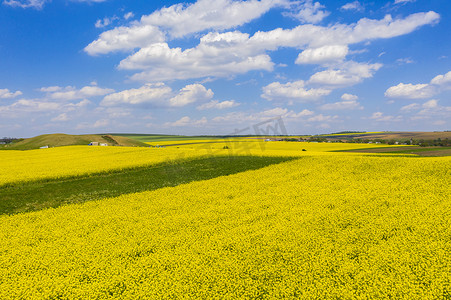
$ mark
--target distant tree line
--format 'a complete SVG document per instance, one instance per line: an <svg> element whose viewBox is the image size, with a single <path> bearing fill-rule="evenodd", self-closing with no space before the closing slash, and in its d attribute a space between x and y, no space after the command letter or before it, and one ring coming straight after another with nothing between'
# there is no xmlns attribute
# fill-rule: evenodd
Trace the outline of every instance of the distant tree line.
<svg viewBox="0 0 451 300"><path fill-rule="evenodd" d="M0 139L0 144L8 144L16 142L23 140L23 139L9 137L5 137Z"/></svg>
<svg viewBox="0 0 451 300"><path fill-rule="evenodd" d="M354 138L349 138L341 139L320 137L314 136L306 138L285 138L281 139L282 141L299 142L327 142L350 143L376 143L392 145L416 145L424 147L435 146L447 147L451 147L451 142L448 138L442 139L441 138L433 139L427 140L429 139L376 139Z"/></svg>

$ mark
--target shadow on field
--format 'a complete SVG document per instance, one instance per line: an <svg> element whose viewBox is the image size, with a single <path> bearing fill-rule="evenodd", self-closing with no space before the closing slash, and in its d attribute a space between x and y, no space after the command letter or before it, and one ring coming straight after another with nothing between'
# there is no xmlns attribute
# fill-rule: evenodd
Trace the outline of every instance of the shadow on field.
<svg viewBox="0 0 451 300"><path fill-rule="evenodd" d="M79 203L131 193L154 190L164 187L176 186L180 184L209 179L255 169L295 159L290 157L225 156L227 157L212 157L163 163L151 166L142 167L76 177L45 180L0 187L0 214L11 214L41 210L47 208L56 207L66 204Z"/></svg>

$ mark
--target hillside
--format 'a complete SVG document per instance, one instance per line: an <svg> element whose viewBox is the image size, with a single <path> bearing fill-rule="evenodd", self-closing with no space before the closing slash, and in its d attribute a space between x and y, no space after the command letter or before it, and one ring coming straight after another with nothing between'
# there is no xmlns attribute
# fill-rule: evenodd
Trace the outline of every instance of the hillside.
<svg viewBox="0 0 451 300"><path fill-rule="evenodd" d="M148 147L148 145L136 140L125 137L108 135L79 135L57 134L46 134L31 138L9 145L2 147L2 149L17 150L26 150L37 149L44 146L53 147L76 145L87 145L92 142L105 143L109 146L123 146L144 147Z"/></svg>
<svg viewBox="0 0 451 300"><path fill-rule="evenodd" d="M367 139L374 140L378 139L383 140L407 140L411 139L422 140L435 140L439 139L443 140L447 139L451 139L451 131L444 131L440 132L373 132L351 133L325 134L319 136L321 137L335 139Z"/></svg>

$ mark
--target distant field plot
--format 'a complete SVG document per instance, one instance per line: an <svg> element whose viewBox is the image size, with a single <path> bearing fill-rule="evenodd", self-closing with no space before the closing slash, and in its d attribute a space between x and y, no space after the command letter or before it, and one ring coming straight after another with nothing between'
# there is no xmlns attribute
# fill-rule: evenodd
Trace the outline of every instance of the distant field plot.
<svg viewBox="0 0 451 300"><path fill-rule="evenodd" d="M421 156L451 156L451 147L424 147L413 146L404 148L400 147L388 147L366 148L358 149L344 150L340 151L345 151L363 153L382 153L405 154L413 154Z"/></svg>
<svg viewBox="0 0 451 300"><path fill-rule="evenodd" d="M114 298L131 299L182 298L309 299L448 299L451 295L451 200L450 195L451 161L450 157L430 158L409 156L389 157L356 154L323 152L325 155L312 155L250 171L139 193L12 216L0 216L0 299L93 299Z"/></svg>

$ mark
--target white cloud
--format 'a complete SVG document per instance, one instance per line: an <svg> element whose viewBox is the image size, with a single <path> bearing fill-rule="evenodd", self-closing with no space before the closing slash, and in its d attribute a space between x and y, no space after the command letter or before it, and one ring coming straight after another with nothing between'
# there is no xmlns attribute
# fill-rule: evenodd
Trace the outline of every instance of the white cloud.
<svg viewBox="0 0 451 300"><path fill-rule="evenodd" d="M340 8L343 10L352 10L361 11L365 9L359 1L353 1L355 2L350 2L345 4Z"/></svg>
<svg viewBox="0 0 451 300"><path fill-rule="evenodd" d="M316 88L306 89L305 86L305 82L301 80L293 82L289 82L285 84L281 84L280 82L274 82L264 87L263 88L263 94L260 96L270 101L275 100L286 100L297 101L301 102L314 101L318 99L323 96L330 95L331 90L321 88L315 89Z"/></svg>
<svg viewBox="0 0 451 300"><path fill-rule="evenodd" d="M77 89L71 86L65 87L54 86L41 88L40 91L48 93L48 95L51 99L68 100L73 100L101 96L114 92L114 89L105 88L101 88L96 86L90 85L92 86L86 86L80 89Z"/></svg>
<svg viewBox="0 0 451 300"><path fill-rule="evenodd" d="M185 116L180 119L174 122L167 122L163 125L167 127L201 127L207 124L208 120L204 117L198 120L194 120L187 116Z"/></svg>
<svg viewBox="0 0 451 300"><path fill-rule="evenodd" d="M315 24L320 22L331 13L322 9L326 8L318 2L314 2L311 0L306 0L299 5L296 13L284 14L295 18L304 23L310 23Z"/></svg>
<svg viewBox="0 0 451 300"><path fill-rule="evenodd" d="M18 96L22 95L22 92L20 91L12 92L8 90L10 89L0 89L0 99L5 99L18 97Z"/></svg>
<svg viewBox="0 0 451 300"><path fill-rule="evenodd" d="M402 112L410 112L422 109L431 110L435 109L439 107L438 102L438 100L433 99L428 101L427 101L421 105L417 103L412 103L408 105L403 106L401 109Z"/></svg>
<svg viewBox="0 0 451 300"><path fill-rule="evenodd" d="M132 89L126 90L105 96L100 104L102 106L114 106L126 104L130 105L149 104L164 105L164 101L168 99L172 94L172 89L162 83L156 84L148 84L136 89Z"/></svg>
<svg viewBox="0 0 451 300"><path fill-rule="evenodd" d="M219 102L221 101L215 100L210 100L212 101L203 104L197 107L198 110L217 109L225 109L235 107L241 105L238 103L234 101L236 100L230 100Z"/></svg>
<svg viewBox="0 0 451 300"><path fill-rule="evenodd" d="M411 103L411 104L406 105L400 108L402 109L399 109L403 112L408 112L420 109L421 106L419 104L415 103Z"/></svg>
<svg viewBox="0 0 451 300"><path fill-rule="evenodd" d="M333 116L320 114L311 117L306 120L309 122L330 122L338 119L338 116Z"/></svg>
<svg viewBox="0 0 451 300"><path fill-rule="evenodd" d="M422 104L417 103L413 103L402 107L401 110L402 113L413 113L410 119L414 121L423 120L434 120L438 122L441 122L445 120L449 120L451 115L451 106L445 106L439 105L438 100L434 99L427 101Z"/></svg>
<svg viewBox="0 0 451 300"><path fill-rule="evenodd" d="M85 122L81 123L76 126L76 129L82 129L101 128L105 128L109 126L110 125L110 121L106 119L101 119L99 120L98 120L93 123L89 123Z"/></svg>
<svg viewBox="0 0 451 300"><path fill-rule="evenodd" d="M358 101L358 97L355 95L344 93L341 97L342 100L334 103L330 103L322 105L320 108L323 110L350 110L363 109L363 108Z"/></svg>
<svg viewBox="0 0 451 300"><path fill-rule="evenodd" d="M400 116L390 116L385 115L381 112L376 112L372 114L372 116L368 119L376 120L374 121L381 122L397 122L402 121L402 117Z"/></svg>
<svg viewBox="0 0 451 300"><path fill-rule="evenodd" d="M69 118L66 113L63 113L51 119L51 121L58 122L64 122L69 120Z"/></svg>
<svg viewBox="0 0 451 300"><path fill-rule="evenodd" d="M86 106L92 102L87 100L83 100L77 103L66 103L51 101L43 99L21 99L7 106L0 106L0 113L14 114L29 113L35 113L40 112L44 113L51 112L63 112L72 111Z"/></svg>
<svg viewBox="0 0 451 300"><path fill-rule="evenodd" d="M399 64L410 64L415 62L410 58L401 58L396 60L398 63Z"/></svg>
<svg viewBox="0 0 451 300"><path fill-rule="evenodd" d="M409 84L405 84L401 83L396 86L393 86L386 90L385 96L391 98L396 98L419 99L423 99L431 97L436 94L435 88L427 84L415 84L417 85Z"/></svg>
<svg viewBox="0 0 451 300"><path fill-rule="evenodd" d="M433 100L435 99L431 100L430 100L426 102L422 105L423 108L428 109L433 109L438 107L438 100Z"/></svg>
<svg viewBox="0 0 451 300"><path fill-rule="evenodd" d="M212 0L199 0L191 5L178 4L162 9L141 18L141 24L146 24L161 27L167 30L172 37L177 38L185 36L192 33L201 32L208 29L223 30L236 27L258 18L271 9L271 8L287 4L287 0L254 0L242 1L220 0L210 1Z"/></svg>
<svg viewBox="0 0 451 300"><path fill-rule="evenodd" d="M342 95L341 98L344 101L354 101L358 100L358 96L356 95L346 93Z"/></svg>
<svg viewBox="0 0 451 300"><path fill-rule="evenodd" d="M353 24L338 24L326 26L309 25L301 25L291 29L276 29L266 32L257 32L252 36L238 31L221 33L211 32L203 36L196 47L187 49L171 48L164 41L164 34L153 24L144 23L144 16L140 23L134 22L132 27L119 27L101 34L100 38L86 47L85 51L92 55L121 50L141 49L121 61L118 68L128 70L142 70L142 72L132 75L132 79L146 82L159 80L183 79L209 77L226 77L236 74L243 74L253 70L273 71L274 65L267 52L276 50L282 47L293 47L306 50L300 54L297 63L323 63L328 60L339 61L347 55L347 45L380 38L389 38L409 33L423 25L436 23L439 19L439 15L434 12L411 14L404 19L394 19L389 15L380 20L372 20L364 18ZM175 11L185 12L185 7L171 9ZM255 3L259 1L248 1L233 4ZM221 0L220 3L231 3L231 1ZM200 5L200 1L192 5ZM150 26L146 30L143 26ZM282 4L278 0L277 5Z"/></svg>
<svg viewBox="0 0 451 300"><path fill-rule="evenodd" d="M396 86L393 86L387 89L384 96L391 98L419 99L426 99L438 94L443 91L451 88L451 71L443 75L439 75L435 77L431 80L429 84L407 84L401 83Z"/></svg>
<svg viewBox="0 0 451 300"><path fill-rule="evenodd" d="M314 112L307 109L302 110L301 112L292 114L290 113L289 112L288 117L297 118L303 117L310 116L314 115Z"/></svg>
<svg viewBox="0 0 451 300"><path fill-rule="evenodd" d="M342 61L348 53L348 46L344 45L332 45L311 49L307 49L300 53L295 62L297 64L320 64L332 62L338 62Z"/></svg>
<svg viewBox="0 0 451 300"><path fill-rule="evenodd" d="M216 117L211 120L217 123L224 124L228 123L231 124L249 122L258 122L267 120L276 117L286 117L289 113L291 116L296 113L285 108L278 107L269 109L259 112L254 113L240 112L230 112L225 115Z"/></svg>
<svg viewBox="0 0 451 300"><path fill-rule="evenodd" d="M150 45L154 43L162 42L166 39L164 35L156 26L148 25L140 26L137 25L129 27L123 26L115 28L111 30L103 32L98 38L83 49L90 55L106 54L107 53L119 51L127 51Z"/></svg>
<svg viewBox="0 0 451 300"><path fill-rule="evenodd" d="M107 17L106 17L102 19L98 19L95 24L95 27L98 28L103 28L112 24L114 21L120 19L116 16L114 16L109 18Z"/></svg>
<svg viewBox="0 0 451 300"><path fill-rule="evenodd" d="M149 15L142 17L140 21L133 22L130 27L122 26L102 33L99 38L88 45L84 50L91 55L104 54L116 51L127 51L148 46L155 43L160 43L165 41L165 35L162 31L166 31L173 38L178 38L190 34L210 29L222 30L232 28L246 23L262 15L272 8L278 6L283 5L288 1L284 0L263 0L259 1L255 0L243 1L219 0L212 1L208 0L200 0L195 3L188 5L178 4L163 8Z"/></svg>
<svg viewBox="0 0 451 300"><path fill-rule="evenodd" d="M446 89L451 88L451 71L443 75L439 75L433 78L430 83L434 85L437 85L441 87Z"/></svg>
<svg viewBox="0 0 451 300"><path fill-rule="evenodd" d="M375 20L364 18L353 24L337 24L328 26L306 25L301 25L291 29L283 29L279 28L268 32L258 32L251 38L250 43L269 49L275 49L281 47L316 48L329 45L348 45L376 39L387 38L391 38L409 33L424 25L437 23L440 19L440 15L432 11L425 13L418 13L410 15L403 19L393 19L390 15L386 15L382 20Z"/></svg>
<svg viewBox="0 0 451 300"><path fill-rule="evenodd" d="M211 76L218 77L225 77L235 74L242 74L252 70L265 70L270 71L274 68L270 58L267 54L253 53L245 48L241 48L243 39L247 39L247 34L232 32L224 34L212 33L208 34L201 39L201 43L195 48L188 49L183 51L181 48L169 48L168 44L164 43L158 43L142 49L122 61L119 65L119 69L148 69L148 71L136 74L131 78L135 80L146 81L151 81L157 78L160 80L181 79L198 78Z"/></svg>
<svg viewBox="0 0 451 300"><path fill-rule="evenodd" d="M100 105L109 107L113 106L130 105L149 105L159 107L181 107L193 103L207 101L211 99L214 94L211 89L206 89L202 84L194 84L183 87L178 93L174 93L172 89L163 83L158 83L156 84L147 84L139 88L126 90L105 96Z"/></svg>
<svg viewBox="0 0 451 300"><path fill-rule="evenodd" d="M15 7L28 8L32 8L40 10L43 8L46 3L51 2L51 0L3 0L3 4ZM106 0L71 0L74 2L78 2L97 3L108 1Z"/></svg>
<svg viewBox="0 0 451 300"><path fill-rule="evenodd" d="M42 9L45 3L50 2L47 0L7 0L3 1L3 4L15 7L27 8L31 8L38 9L38 10Z"/></svg>
<svg viewBox="0 0 451 300"><path fill-rule="evenodd" d="M125 20L127 20L134 17L134 13L132 12L128 12L126 13L125 13L123 17L124 17Z"/></svg>
<svg viewBox="0 0 451 300"><path fill-rule="evenodd" d="M374 72L381 68L383 66L377 63L373 64L358 63L351 61L349 61L338 65L333 68L318 72L312 75L307 83L314 84L325 85L331 87L338 87L351 86L361 82L364 79L373 77Z"/></svg>
<svg viewBox="0 0 451 300"><path fill-rule="evenodd" d="M260 122L268 120L274 118L278 117L282 117L284 121L289 122L299 122L307 124L310 123L326 122L327 123L335 122L339 121L338 116L333 116L320 114L316 114L312 111L307 109L297 112L280 107L269 109L259 112L252 113L244 112L231 112L224 115L216 117L211 120L214 123L223 125L232 124L240 124L250 122Z"/></svg>
<svg viewBox="0 0 451 300"><path fill-rule="evenodd" d="M416 1L417 0L395 0L394 3L395 4L399 4L412 3Z"/></svg>
<svg viewBox="0 0 451 300"><path fill-rule="evenodd" d="M176 107L180 107L185 106L189 104L201 101L207 101L212 98L214 94L211 89L206 89L203 85L199 84L194 84L186 86L180 90L179 94L170 99L169 102L170 106Z"/></svg>

